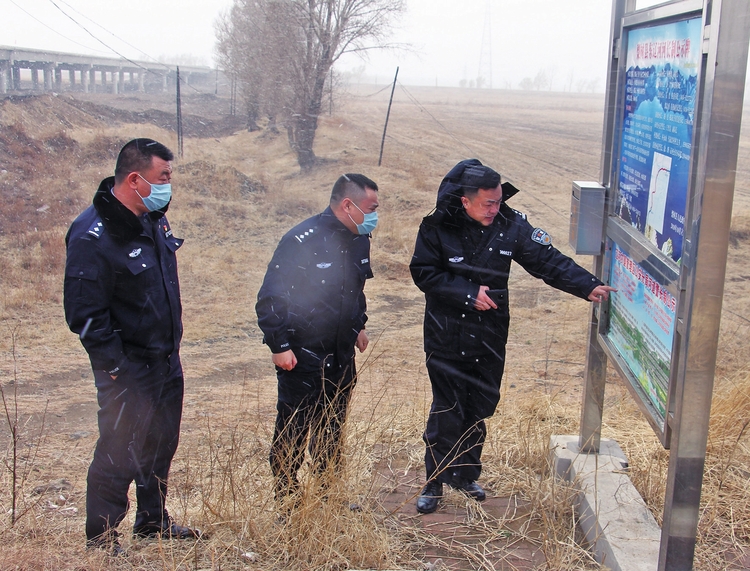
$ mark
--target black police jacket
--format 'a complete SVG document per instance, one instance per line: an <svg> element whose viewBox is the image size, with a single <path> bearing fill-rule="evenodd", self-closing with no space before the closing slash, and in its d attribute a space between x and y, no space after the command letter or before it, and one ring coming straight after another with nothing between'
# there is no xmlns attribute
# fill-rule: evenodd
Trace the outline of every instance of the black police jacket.
<svg viewBox="0 0 750 571"><path fill-rule="evenodd" d="M353 356L356 338L367 322L365 295L363 291L366 280L373 277L370 265L370 236L353 234L336 217L328 207L324 212L310 218L290 230L281 240L270 262L257 299L256 310L259 325L264 334L264 341L275 354L292 349L298 361L295 370L306 372L318 371L327 358L333 358L338 366L346 366Z"/></svg>
<svg viewBox="0 0 750 571"><path fill-rule="evenodd" d="M182 239L175 238L163 210L138 217L116 199L112 192L114 176L102 181L94 197L93 204L73 221L66 237L67 254L64 283L64 306L67 323L72 331L78 334L95 370L104 370L114 375L124 373L130 361L155 362L178 350L182 335L181 306L175 251L184 243Z"/></svg>
<svg viewBox="0 0 750 571"><path fill-rule="evenodd" d="M503 204L492 224L485 227L467 216L456 193L441 193L435 213L422 219L410 268L414 283L425 293L424 348L428 354L435 352L446 358L461 359L492 353L500 354L506 343L510 318L507 293L511 262L515 261L531 274L556 288L584 299L602 282L552 246L549 234L527 222L525 215L510 208L504 201L518 192L511 184L503 183ZM498 291L493 297L498 306L497 310L478 311L473 308L481 284ZM446 179L440 189L445 190Z"/></svg>

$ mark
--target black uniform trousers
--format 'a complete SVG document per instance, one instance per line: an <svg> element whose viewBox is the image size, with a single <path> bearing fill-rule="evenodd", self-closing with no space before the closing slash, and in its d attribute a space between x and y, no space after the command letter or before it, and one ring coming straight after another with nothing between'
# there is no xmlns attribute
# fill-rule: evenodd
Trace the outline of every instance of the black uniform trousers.
<svg viewBox="0 0 750 571"><path fill-rule="evenodd" d="M105 539L126 515L129 506L128 489L133 480L136 484L137 509L134 530L157 530L169 525L169 517L165 508L168 472L178 444L183 401L184 383L179 355L174 354L156 363L131 363L127 370L114 381L106 371L94 371L99 407L98 415L99 437L88 474L86 534L89 540Z"/></svg>
<svg viewBox="0 0 750 571"><path fill-rule="evenodd" d="M432 389L433 399L423 438L426 445L425 462L427 479L449 484L454 476L473 481L479 478L481 471L481 455L486 433L485 418L492 416L499 401L500 387L505 361L505 347L495 353L457 360L443 358L434 354L428 355L426 363Z"/></svg>
<svg viewBox="0 0 750 571"><path fill-rule="evenodd" d="M346 366L339 367L329 361L323 364L322 369L314 372L295 370L287 371L277 368L278 390L277 412L274 434L269 459L274 479L275 498L279 500L298 491L299 485L297 474L304 461L306 441L309 449L314 473L321 475L328 470L338 468L341 457L340 440L356 375L354 358Z"/></svg>

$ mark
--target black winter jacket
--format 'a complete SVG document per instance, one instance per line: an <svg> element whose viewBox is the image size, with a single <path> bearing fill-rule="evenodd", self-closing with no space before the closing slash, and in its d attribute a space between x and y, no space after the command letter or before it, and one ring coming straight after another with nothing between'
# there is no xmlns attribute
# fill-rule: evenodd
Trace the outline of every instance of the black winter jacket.
<svg viewBox="0 0 750 571"><path fill-rule="evenodd" d="M64 283L64 306L67 322L71 330L79 334L81 342L88 353L93 369L106 371L117 376L126 370L130 361L155 362L178 350L182 335L181 306L175 251L184 243L182 239L175 238L163 210L138 217L112 195L114 176L101 181L91 206L75 219L66 236L67 256Z"/></svg>
<svg viewBox="0 0 750 571"><path fill-rule="evenodd" d="M507 292L511 261L515 261L531 274L556 288L584 299L602 282L552 246L548 233L528 223L525 215L508 207L505 201L519 191L507 182L503 184L503 203L491 226L483 226L466 215L455 185L451 189L451 172L441 184L436 212L422 219L410 268L414 283L425 293L424 348L428 354L436 352L445 357L459 360L490 353L500 354L506 344L510 317ZM500 291L494 298L498 306L497 310L478 311L473 308L481 284Z"/></svg>
<svg viewBox="0 0 750 571"><path fill-rule="evenodd" d="M367 322L365 296L363 291L366 279L373 277L370 265L370 236L353 234L336 218L329 207L324 212L310 218L290 230L281 240L269 264L262 286L259 291L256 309L259 325L264 334L264 341L274 353L280 353L292 348L298 361L295 370L308 372L319 371L326 357L332 356L339 366L346 366L353 356L356 338Z"/></svg>

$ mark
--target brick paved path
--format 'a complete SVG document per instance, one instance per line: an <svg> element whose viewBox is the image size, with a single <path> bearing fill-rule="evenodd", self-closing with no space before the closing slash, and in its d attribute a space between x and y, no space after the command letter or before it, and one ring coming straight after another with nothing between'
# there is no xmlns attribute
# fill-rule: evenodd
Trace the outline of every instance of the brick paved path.
<svg viewBox="0 0 750 571"><path fill-rule="evenodd" d="M423 515L418 513L415 506L416 497L424 483L424 475L411 473L404 476L403 470L394 470L383 462L377 465L377 483L376 489L380 489L379 500L383 510L391 514L403 526L413 528L422 546L423 561L436 569L448 569L458 571L486 570L501 571L525 571L535 569L544 569L546 561L538 546L523 537L533 534L533 528L522 535L518 532L531 526L528 515L528 505L514 497L496 497L488 490L487 499L480 504L458 492L444 486L444 497L436 513Z"/></svg>

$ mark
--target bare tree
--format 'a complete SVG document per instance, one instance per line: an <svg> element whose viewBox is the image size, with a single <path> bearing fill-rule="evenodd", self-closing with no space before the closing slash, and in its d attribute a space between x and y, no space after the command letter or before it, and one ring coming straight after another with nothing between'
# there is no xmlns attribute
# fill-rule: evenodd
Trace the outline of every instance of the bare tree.
<svg viewBox="0 0 750 571"><path fill-rule="evenodd" d="M519 88L523 90L530 90L534 88L534 81L529 77L525 77L519 84Z"/></svg>
<svg viewBox="0 0 750 571"><path fill-rule="evenodd" d="M557 74L557 67L553 65L546 68L547 83L548 91L552 91L553 87L553 83L555 78Z"/></svg>
<svg viewBox="0 0 750 571"><path fill-rule="evenodd" d="M538 91L546 88L549 84L549 79L546 70L540 69L537 73L533 80L533 88Z"/></svg>
<svg viewBox="0 0 750 571"><path fill-rule="evenodd" d="M277 105L283 105L283 89L272 97L268 97L278 85L280 72L278 59L275 55L276 39L272 23L275 10L271 3L252 0L235 0L229 11L220 17L215 24L217 40L216 50L220 64L239 81L239 91L246 110L248 131L259 130L258 121L263 113L271 118L275 120Z"/></svg>
<svg viewBox="0 0 750 571"><path fill-rule="evenodd" d="M217 49L225 66L250 86L246 95L252 106L257 101L258 108L281 116L292 149L302 170L312 169L316 161L313 146L326 88L333 65L344 53L361 52L382 47L393 17L404 10L406 0L234 0L232 7L217 24Z"/></svg>

